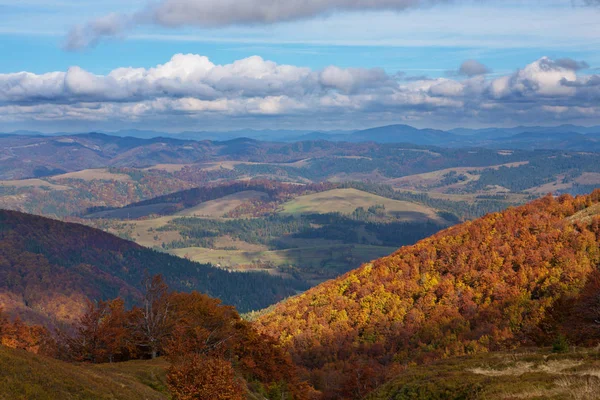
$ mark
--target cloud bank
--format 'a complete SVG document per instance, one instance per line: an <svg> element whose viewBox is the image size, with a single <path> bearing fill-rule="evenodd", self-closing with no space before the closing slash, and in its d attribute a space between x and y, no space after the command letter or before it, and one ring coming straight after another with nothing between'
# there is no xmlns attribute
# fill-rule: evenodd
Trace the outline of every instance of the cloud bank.
<svg viewBox="0 0 600 400"><path fill-rule="evenodd" d="M163 0L152 4L136 13L128 15L122 14L111 14L74 27L68 34L65 47L70 50L76 50L95 45L101 38L121 36L128 30L137 25L154 24L165 27L196 26L206 28L222 27L234 25L247 25L268 24L305 19L345 11L403 10L416 7L429 6L439 3L449 2L452 0Z"/></svg>
<svg viewBox="0 0 600 400"><path fill-rule="evenodd" d="M37 121L101 121L124 122L173 121L195 123L203 121L243 118L251 124L261 121L329 121L330 125L374 122L425 121L452 124L474 122L495 125L511 122L537 122L583 120L600 121L600 75L581 74L587 63L568 59L554 60L544 57L510 74L492 77L484 75L488 67L466 62L461 67L464 77L402 79L402 75L386 73L383 69L343 68L332 66L319 70L291 65L283 65L254 56L223 65L215 64L205 56L191 54L176 54L167 63L151 68L118 68L105 75L96 75L78 67L71 67L67 71L36 74L25 72L0 75L0 122Z"/></svg>

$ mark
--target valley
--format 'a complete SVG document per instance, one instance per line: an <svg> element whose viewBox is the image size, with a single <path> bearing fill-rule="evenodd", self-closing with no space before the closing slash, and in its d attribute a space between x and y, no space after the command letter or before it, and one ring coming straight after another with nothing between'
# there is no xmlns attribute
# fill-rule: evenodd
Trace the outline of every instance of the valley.
<svg viewBox="0 0 600 400"><path fill-rule="evenodd" d="M600 400L600 0L505 1L401 0L0 0L0 167L0 400Z"/></svg>
<svg viewBox="0 0 600 400"><path fill-rule="evenodd" d="M69 361L105 362L117 356L115 368L77 369L80 386L55 374L44 375L43 382L11 382L11 393L34 393L53 384L56 391L78 391L99 399L117 383L139 388L139 394L156 399L178 390L176 374L208 367L233 379L225 383L233 398L273 399L288 395L298 400L452 398L583 398L596 389L597 351L570 349L570 345L589 346L595 339L594 313L581 311L594 302L598 241L598 193L571 198L600 185L600 155L596 153L543 150L448 148L399 144L318 142L273 143L242 139L222 143L111 138L102 134L28 142L37 152L58 151L52 162L20 178L0 181L0 340L7 346L40 354L4 353L21 367L38 358L49 366L65 350ZM148 346L139 344L147 277L162 279L178 308L159 347L168 358L149 362ZM107 339L119 331L119 340L101 339L91 348L82 345L94 331L80 325L96 312L111 316L93 322ZM90 168L74 167L72 155L84 149L95 151L102 159ZM260 369L256 361L271 353L287 366L283 377L274 369ZM213 330L236 338L222 350L201 344L211 339ZM98 375L110 383L103 389L96 385ZM60 328L56 337L44 333L46 328ZM527 384L510 385L516 375ZM197 152L193 156L180 158L183 151ZM190 322L204 327L199 331L190 328ZM549 350L557 342L566 349ZM53 337L48 344L40 336Z"/></svg>
<svg viewBox="0 0 600 400"><path fill-rule="evenodd" d="M450 225L454 220L446 220L438 210L418 203L391 199L353 188L336 189L334 185L312 186L289 185L266 181L249 181L239 184L226 184L203 190L202 196L208 200L199 203L194 190L175 194L119 209L96 212L87 215L83 222L102 229L156 250L234 271L264 271L275 275L303 280L313 285L337 276L364 262L386 255L399 246L412 243Z"/></svg>

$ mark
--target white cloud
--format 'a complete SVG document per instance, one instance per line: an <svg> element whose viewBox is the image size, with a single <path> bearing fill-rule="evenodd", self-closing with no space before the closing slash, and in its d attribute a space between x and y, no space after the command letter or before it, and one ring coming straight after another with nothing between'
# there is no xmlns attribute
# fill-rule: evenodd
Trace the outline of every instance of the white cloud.
<svg viewBox="0 0 600 400"><path fill-rule="evenodd" d="M450 78L403 80L380 69L342 68L334 65L318 70L291 65L283 65L255 56L220 65L201 55L177 54L164 64L151 68L118 68L105 75L96 75L78 67L71 67L65 72L0 74L0 120L5 121L162 121L165 125L174 120L206 121L217 118L246 118L251 123L264 115L279 121L328 121L329 125L349 123L353 121L403 119L444 122L449 123L475 117L478 122L491 124L509 119L516 121L536 122L547 119L600 118L600 76L579 74L573 64L544 57L508 75L491 78L479 75L464 79Z"/></svg>

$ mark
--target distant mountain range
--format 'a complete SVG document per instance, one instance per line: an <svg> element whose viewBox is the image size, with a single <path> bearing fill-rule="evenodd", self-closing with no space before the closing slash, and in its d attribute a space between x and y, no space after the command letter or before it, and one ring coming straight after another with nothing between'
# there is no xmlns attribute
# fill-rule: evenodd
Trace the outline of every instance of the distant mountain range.
<svg viewBox="0 0 600 400"><path fill-rule="evenodd" d="M479 147L535 150L544 149L583 151L600 151L600 126L587 127L574 125L564 125L552 127L532 126L521 126L510 128L487 128L479 129L457 128L449 130L428 129L420 129L407 125L389 125L362 130L344 131L276 130L254 130L250 129L220 132L216 131L189 131L177 133L169 133L150 130L124 130L104 133L112 136L151 139L161 137L181 140L198 141L224 141L240 138L248 138L256 140L278 142L325 141L358 143L363 142L392 143L405 143L444 147ZM48 134L32 131L16 131L0 135L4 137L11 135L26 136L73 136L73 133L60 132Z"/></svg>

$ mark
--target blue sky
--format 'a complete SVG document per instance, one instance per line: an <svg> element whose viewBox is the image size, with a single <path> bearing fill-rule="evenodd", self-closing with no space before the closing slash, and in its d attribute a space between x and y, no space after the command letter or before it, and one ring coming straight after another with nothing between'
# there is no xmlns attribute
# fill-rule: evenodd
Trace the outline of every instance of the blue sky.
<svg viewBox="0 0 600 400"><path fill-rule="evenodd" d="M596 75L600 62L600 7L570 0L522 1L503 0L434 2L413 0L386 1L310 0L310 10L270 8L271 0L160 0L150 7L146 1L32 0L0 0L0 124L0 131L25 128L45 130L143 128L200 129L276 128L345 129L368 127L382 123L402 123L437 127L575 123L590 124L600 123ZM487 68L482 76L457 74L462 63L473 59ZM177 68L164 68L152 76L151 69L166 64L178 53L207 57L209 66L197 57L180 58ZM110 75L118 68L145 69L144 78L127 74ZM230 66L257 55L262 61L241 63L243 71ZM579 63L575 69L560 61L566 58ZM67 86L63 83L65 76L77 76ZM86 74L68 74L75 66ZM117 98L102 90L122 93ZM169 92L174 84L185 86ZM249 3L247 11L238 4Z"/></svg>

